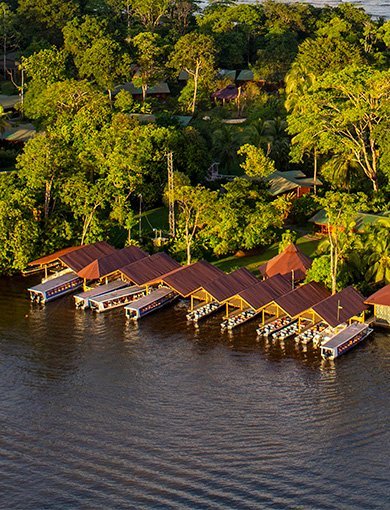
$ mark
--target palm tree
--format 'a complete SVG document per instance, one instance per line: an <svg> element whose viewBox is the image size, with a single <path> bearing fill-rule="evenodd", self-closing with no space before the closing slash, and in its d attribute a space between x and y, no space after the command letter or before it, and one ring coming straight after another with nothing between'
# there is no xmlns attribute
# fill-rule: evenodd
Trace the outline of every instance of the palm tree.
<svg viewBox="0 0 390 510"><path fill-rule="evenodd" d="M212 133L212 151L216 161L218 161L224 172L231 174L238 165L237 152L241 145L246 144L246 135L241 127L222 125Z"/></svg>
<svg viewBox="0 0 390 510"><path fill-rule="evenodd" d="M359 174L360 166L354 161L352 153L341 153L333 156L321 166L321 173L332 185L343 188L350 191L352 181L357 172Z"/></svg>
<svg viewBox="0 0 390 510"><path fill-rule="evenodd" d="M386 284L390 283L390 246L389 225L390 219L384 220L383 222L379 222L379 224L367 237L366 248L369 252L367 259L369 264L369 268L366 275L367 281L372 281L376 283L383 282Z"/></svg>
<svg viewBox="0 0 390 510"><path fill-rule="evenodd" d="M288 162L290 143L289 137L286 131L287 125L287 121L279 116L274 119L265 120L259 119L246 128L246 135L248 138L248 142L255 146L260 147L264 150L267 156L274 160L278 168L282 167L284 163Z"/></svg>

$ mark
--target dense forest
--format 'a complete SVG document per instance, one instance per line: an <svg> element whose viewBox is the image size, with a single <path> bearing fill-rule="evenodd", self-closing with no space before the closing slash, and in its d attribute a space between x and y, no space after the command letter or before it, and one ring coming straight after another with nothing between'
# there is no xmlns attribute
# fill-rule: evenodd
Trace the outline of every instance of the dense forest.
<svg viewBox="0 0 390 510"><path fill-rule="evenodd" d="M390 21L371 19L363 10L345 2L339 6L319 8L304 3L287 4L271 1L250 5L227 0L211 1L202 11L194 0L12 0L0 3L0 33L3 67L1 94L20 94L17 113L1 115L1 131L11 122L32 122L37 131L24 145L2 143L0 163L5 172L0 172L0 272L21 271L32 258L68 245L107 240L117 246L129 243L151 244L150 235L139 238L137 218L139 208L152 209L173 198L176 204L176 233L164 247L184 262L203 257L211 258L291 240L286 224L304 228L312 214L323 208L333 229L325 238L309 276L334 288L356 282L362 287L390 280L389 201L390 154L389 149ZM296 199L289 194L271 195L267 181L276 172L299 171L321 183L313 192ZM383 220L358 235L354 224L358 211L383 215ZM167 190L167 154L173 153L174 192ZM16 54L17 70L7 70L7 55ZM212 164L221 178L212 181L209 170ZM238 81L242 70L251 78Z"/></svg>

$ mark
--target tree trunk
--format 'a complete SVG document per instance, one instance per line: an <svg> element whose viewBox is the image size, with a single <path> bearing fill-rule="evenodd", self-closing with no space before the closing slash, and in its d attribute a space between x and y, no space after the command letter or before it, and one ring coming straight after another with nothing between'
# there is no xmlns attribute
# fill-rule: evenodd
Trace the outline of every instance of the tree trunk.
<svg viewBox="0 0 390 510"><path fill-rule="evenodd" d="M146 99L147 89L148 88L147 84L143 84L141 85L142 91L142 100L144 103Z"/></svg>
<svg viewBox="0 0 390 510"><path fill-rule="evenodd" d="M196 103L197 97L198 81L199 77L199 64L197 64L194 76L194 90L192 108L192 114L196 113L195 112Z"/></svg>
<svg viewBox="0 0 390 510"><path fill-rule="evenodd" d="M317 193L317 151L315 147L314 149L314 195L318 194Z"/></svg>
<svg viewBox="0 0 390 510"><path fill-rule="evenodd" d="M44 208L44 215L45 221L47 221L49 214L51 195L52 181L46 181L45 185L45 189Z"/></svg>

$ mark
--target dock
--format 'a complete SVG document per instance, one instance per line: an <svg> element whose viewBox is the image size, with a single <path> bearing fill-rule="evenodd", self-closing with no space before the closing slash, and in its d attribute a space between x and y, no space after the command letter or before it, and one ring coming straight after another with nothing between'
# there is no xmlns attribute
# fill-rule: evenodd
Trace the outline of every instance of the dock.
<svg viewBox="0 0 390 510"><path fill-rule="evenodd" d="M239 311L232 314L221 323L221 329L224 330L226 329L230 331L236 327L245 323L255 318L259 313L250 308L240 311Z"/></svg>
<svg viewBox="0 0 390 510"><path fill-rule="evenodd" d="M89 299L90 304L90 308L98 313L100 313L116 308L124 306L138 299L146 294L146 290L144 288L132 285L134 286L128 286L128 287L106 293L102 295L94 297L91 299Z"/></svg>
<svg viewBox="0 0 390 510"><path fill-rule="evenodd" d="M134 301L125 307L126 318L137 320L171 303L178 298L178 294L169 288L162 287L152 291L149 294Z"/></svg>
<svg viewBox="0 0 390 510"><path fill-rule="evenodd" d="M31 288L27 289L30 294L30 297L33 302L44 303L48 302L75 291L75 290L83 286L83 279L79 277L73 272L68 272L59 276L51 278Z"/></svg>
<svg viewBox="0 0 390 510"><path fill-rule="evenodd" d="M225 306L215 301L213 302L204 304L197 307L186 315L187 320L195 323L212 315Z"/></svg>
<svg viewBox="0 0 390 510"><path fill-rule="evenodd" d="M121 280L115 280L105 284L96 286L86 291L81 293L74 296L76 308L86 309L90 307L90 299L98 297L113 291L121 289L129 286L129 284Z"/></svg>

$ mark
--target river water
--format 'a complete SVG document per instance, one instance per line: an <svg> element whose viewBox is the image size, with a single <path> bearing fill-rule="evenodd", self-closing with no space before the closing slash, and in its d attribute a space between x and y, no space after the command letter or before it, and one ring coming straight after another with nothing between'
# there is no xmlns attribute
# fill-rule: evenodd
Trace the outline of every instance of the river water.
<svg viewBox="0 0 390 510"><path fill-rule="evenodd" d="M349 0L349 3L351 3L358 7L362 7L369 14L375 18L384 17L382 18L389 19L390 17L390 0ZM305 3L309 3L318 7L323 7L326 5L334 7L343 3L343 0L282 0L291 3L300 2ZM238 0L237 3L244 3L253 4L257 2L257 0ZM201 7L205 7L209 2L205 0L201 0L199 3ZM258 1L261 3L261 0Z"/></svg>
<svg viewBox="0 0 390 510"><path fill-rule="evenodd" d="M0 285L0 508L9 510L80 509L382 509L389 507L389 399L390 337L378 332L369 340L334 363L321 361L317 353L296 348L293 342L271 346L264 341L256 342L255 323L247 324L232 335L220 334L218 317L210 318L197 330L186 323L184 302L143 319L138 325L127 324L122 309L99 315L74 309L71 296L41 307L29 304L24 288L36 280L2 278Z"/></svg>

